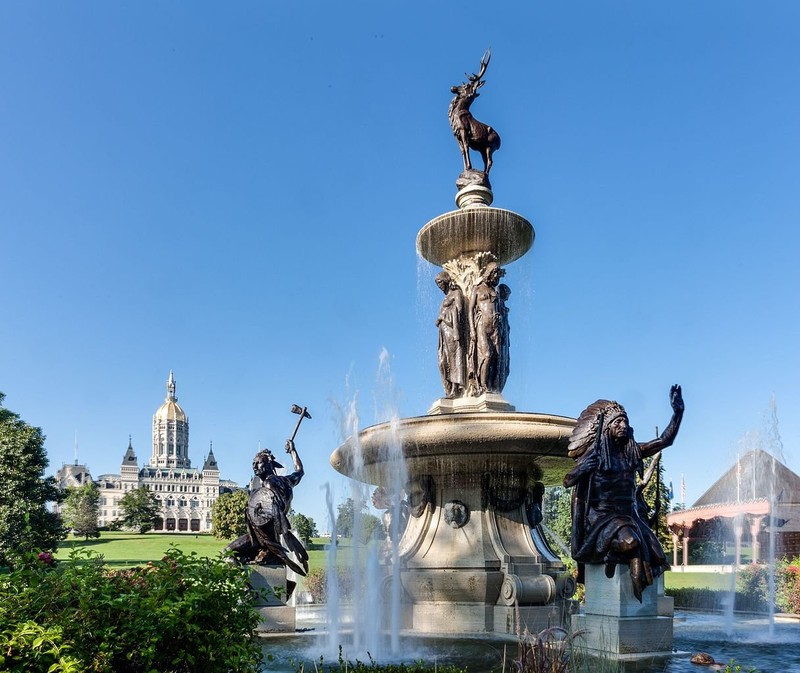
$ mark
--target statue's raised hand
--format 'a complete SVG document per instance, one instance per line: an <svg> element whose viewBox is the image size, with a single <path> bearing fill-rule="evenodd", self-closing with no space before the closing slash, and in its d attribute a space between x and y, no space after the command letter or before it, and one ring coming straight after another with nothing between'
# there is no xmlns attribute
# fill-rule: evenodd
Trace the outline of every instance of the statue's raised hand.
<svg viewBox="0 0 800 673"><path fill-rule="evenodd" d="M674 413L683 413L685 408L684 402L682 396L681 385L674 384L676 385L671 386L670 393L670 403Z"/></svg>
<svg viewBox="0 0 800 673"><path fill-rule="evenodd" d="M285 449L287 453L291 453L296 451L295 445L293 440L290 439L286 441Z"/></svg>

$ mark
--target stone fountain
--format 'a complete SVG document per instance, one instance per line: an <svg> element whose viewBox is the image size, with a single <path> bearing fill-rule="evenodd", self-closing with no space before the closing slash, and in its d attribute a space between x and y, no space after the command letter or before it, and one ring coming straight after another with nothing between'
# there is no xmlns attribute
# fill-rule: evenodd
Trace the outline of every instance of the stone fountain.
<svg viewBox="0 0 800 673"><path fill-rule="evenodd" d="M493 195L489 179L493 152L501 145L497 131L473 118L469 110L490 59L487 51L478 74L471 75L468 82L453 87L450 120L464 160L464 171L457 180L456 210L435 217L417 233L417 254L443 269L435 281L445 295L437 321L439 336L439 366L445 395L433 404L427 415L369 427L349 439L332 454L330 462L339 473L390 491L406 493L407 524L389 559L385 593L401 597L401 627L427 633L514 633L518 625L534 631L568 621L568 605L576 584L548 545L539 527L544 486L560 484L573 463L567 456L567 445L575 420L560 416L516 411L501 395L510 370L508 311L509 286L499 283L507 266L527 253L534 243L534 229L528 220L514 212L492 207ZM472 169L468 150L481 152L485 170Z"/></svg>

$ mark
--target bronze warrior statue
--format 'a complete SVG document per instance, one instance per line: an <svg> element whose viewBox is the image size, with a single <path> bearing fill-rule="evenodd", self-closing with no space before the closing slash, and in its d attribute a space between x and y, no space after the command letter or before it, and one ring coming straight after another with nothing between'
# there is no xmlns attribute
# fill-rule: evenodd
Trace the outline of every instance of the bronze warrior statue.
<svg viewBox="0 0 800 673"><path fill-rule="evenodd" d="M499 135L493 128L475 119L470 112L470 106L479 95L478 91L485 83L483 78L491 56L489 49L481 59L479 73L468 75L468 81L460 85L451 87L451 91L455 96L450 104L448 112L449 121L462 155L465 171L472 170L472 166L468 151L472 149L480 153L484 162L484 173L488 176L492 163L492 154L499 148L501 143Z"/></svg>
<svg viewBox="0 0 800 673"><path fill-rule="evenodd" d="M293 440L289 439L286 445L286 452L292 457L294 472L286 476L277 476L276 469L283 467L269 450L262 450L254 457L253 468L255 475L261 479L262 485L250 494L245 515L248 532L227 545L239 562L267 565L285 565L304 577L308 571L308 554L291 530L291 526L287 516L292 504L293 490L305 474ZM300 561L302 567L289 556L290 551L294 553Z"/></svg>
<svg viewBox="0 0 800 673"><path fill-rule="evenodd" d="M564 477L564 487L573 487L571 552L579 567L578 582L584 582L584 564L605 564L606 577L613 577L617 563L628 564L635 596L641 601L642 591L669 567L663 549L647 521L647 507L637 486L637 477L643 478L643 459L654 456L674 442L685 409L680 386L674 385L669 392L673 415L667 427L658 439L640 444L636 442L624 408L616 402L599 399L582 412L572 433L567 454L578 462L576 467Z"/></svg>

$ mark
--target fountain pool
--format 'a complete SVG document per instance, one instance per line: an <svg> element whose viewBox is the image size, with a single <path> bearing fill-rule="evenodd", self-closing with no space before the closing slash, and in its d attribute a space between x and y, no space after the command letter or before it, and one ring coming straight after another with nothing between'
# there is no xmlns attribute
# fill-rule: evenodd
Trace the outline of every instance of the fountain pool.
<svg viewBox="0 0 800 673"><path fill-rule="evenodd" d="M746 671L752 666L762 673L800 673L800 620L777 617L771 636L766 617L738 617L731 633L727 631L728 626L724 615L676 611L674 625L674 656L619 663L606 662L597 669L627 673L701 673L712 669L690 663L691 654L702 651L709 653L719 662L728 663L732 659ZM517 656L516 640L513 636L496 634L479 636L419 636L404 631L398 654L386 659L381 659L380 663L401 662L410 663L421 659L429 663L452 664L467 668L469 673L501 672L505 653L506 670L510 671L510 661ZM292 673L301 662L306 671L313 670L321 655L329 664L338 661L338 648L329 648L320 611L310 609L298 609L298 627L308 629L305 633L267 637L264 641L264 653L273 656L264 669L278 673ZM352 660L357 658L348 654L348 640L344 634L342 645L343 656Z"/></svg>

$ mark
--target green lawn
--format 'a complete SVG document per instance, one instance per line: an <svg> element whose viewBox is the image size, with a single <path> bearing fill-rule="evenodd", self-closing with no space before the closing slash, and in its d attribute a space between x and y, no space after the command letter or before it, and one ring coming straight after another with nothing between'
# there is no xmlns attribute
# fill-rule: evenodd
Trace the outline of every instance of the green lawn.
<svg viewBox="0 0 800 673"><path fill-rule="evenodd" d="M87 541L71 535L61 543L56 555L59 560L68 560L72 548L89 549L103 555L108 563L115 566L139 565L148 561L161 559L173 544L186 553L196 552L200 556L216 556L226 545L228 540L219 540L210 535L149 533L141 534L122 532L103 532L100 538ZM731 579L729 574L690 572L686 573L666 572L665 585L671 588L691 587L717 589L729 589ZM331 540L323 538L315 538L309 546L309 568L313 569L326 566L327 545ZM349 540L340 540L337 556L337 565L346 566L353 562Z"/></svg>
<svg viewBox="0 0 800 673"><path fill-rule="evenodd" d="M77 538L72 535L60 543L56 556L60 560L68 560L73 549L88 549L101 554L109 564L116 566L126 566L139 565L148 561L161 559L172 544L178 547L185 553L195 552L199 555L208 557L215 556L228 544L229 540L219 540L208 534L189 534L151 533L141 534L125 532L102 532L100 538L86 541L82 538ZM323 538L315 538L309 546L309 568L326 567L326 553L325 546L330 540ZM343 541L340 545L337 556L338 565L347 565L351 560L349 541Z"/></svg>
<svg viewBox="0 0 800 673"><path fill-rule="evenodd" d="M682 572L668 572L664 574L665 580L665 586L668 588L685 588L690 587L728 590L731 586L731 575L727 573Z"/></svg>
<svg viewBox="0 0 800 673"><path fill-rule="evenodd" d="M229 541L217 539L210 535L192 534L160 534L152 533L140 534L124 532L102 532L100 538L86 541L82 538L76 538L72 535L60 543L56 557L61 560L68 559L73 549L88 549L103 555L107 562L116 566L137 565L147 561L161 559L173 544L186 553L197 552L198 555L207 557L217 555Z"/></svg>

